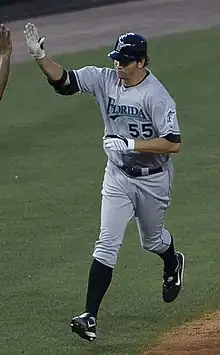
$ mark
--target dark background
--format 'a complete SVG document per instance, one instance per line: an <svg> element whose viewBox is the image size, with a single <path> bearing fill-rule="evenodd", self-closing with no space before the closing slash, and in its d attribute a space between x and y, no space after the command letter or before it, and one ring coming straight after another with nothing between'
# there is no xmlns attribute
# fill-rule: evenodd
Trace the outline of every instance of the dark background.
<svg viewBox="0 0 220 355"><path fill-rule="evenodd" d="M22 19L29 17L36 17L51 14L84 9L104 5L108 5L121 2L125 2L128 0L0 0L0 22Z"/></svg>

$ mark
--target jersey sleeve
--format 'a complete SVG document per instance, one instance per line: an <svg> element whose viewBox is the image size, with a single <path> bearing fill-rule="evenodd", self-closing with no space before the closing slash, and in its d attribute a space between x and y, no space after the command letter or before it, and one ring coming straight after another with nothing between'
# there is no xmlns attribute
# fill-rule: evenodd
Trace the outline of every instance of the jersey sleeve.
<svg viewBox="0 0 220 355"><path fill-rule="evenodd" d="M93 66L87 66L74 71L80 92L89 93L96 95L96 93L100 86L102 73L102 68L100 68Z"/></svg>
<svg viewBox="0 0 220 355"><path fill-rule="evenodd" d="M152 120L152 122L159 137L164 137L170 134L176 135L180 135L180 130L177 118L176 106L174 101L170 98L154 96L151 101L149 110L150 109Z"/></svg>

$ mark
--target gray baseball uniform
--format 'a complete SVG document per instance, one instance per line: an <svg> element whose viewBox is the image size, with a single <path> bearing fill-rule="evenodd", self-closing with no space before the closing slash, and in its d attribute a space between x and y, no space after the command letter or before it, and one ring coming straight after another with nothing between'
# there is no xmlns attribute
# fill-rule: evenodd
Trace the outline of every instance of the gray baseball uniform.
<svg viewBox="0 0 220 355"><path fill-rule="evenodd" d="M170 244L171 238L169 233L164 227L164 216L171 199L171 191L173 176L173 167L171 159L168 154L141 153L137 152L125 153L105 150L108 157L102 191L101 225L99 239L96 243L93 255L96 259L107 266L114 267L119 249L122 243L126 226L131 219L135 216L139 232L141 243L144 249L157 253L164 253ZM164 137L171 133L180 135L176 114L175 102L161 83L151 72L142 82L135 86L126 88L118 78L115 70L107 68L98 68L94 66L89 66L74 71L81 92L86 92L94 95L100 107L105 127L105 134L114 134L136 139L147 139ZM155 174L132 178L120 169L121 165L140 167L141 169L163 167L163 171Z"/></svg>

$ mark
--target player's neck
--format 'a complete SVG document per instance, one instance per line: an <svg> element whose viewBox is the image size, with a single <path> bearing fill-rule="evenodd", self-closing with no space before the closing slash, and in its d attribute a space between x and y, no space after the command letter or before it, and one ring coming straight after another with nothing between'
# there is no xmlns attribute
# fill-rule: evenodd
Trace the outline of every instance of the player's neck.
<svg viewBox="0 0 220 355"><path fill-rule="evenodd" d="M123 79L123 84L125 87L134 86L135 86L141 83L149 74L149 70L147 68L143 68L142 70L136 72L131 78Z"/></svg>

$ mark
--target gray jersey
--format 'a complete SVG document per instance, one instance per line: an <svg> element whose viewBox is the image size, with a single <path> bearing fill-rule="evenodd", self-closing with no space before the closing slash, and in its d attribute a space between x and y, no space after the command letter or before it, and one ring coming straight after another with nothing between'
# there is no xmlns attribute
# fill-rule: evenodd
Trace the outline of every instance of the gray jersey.
<svg viewBox="0 0 220 355"><path fill-rule="evenodd" d="M122 135L128 138L141 139L149 139L167 136L170 133L178 135L180 134L176 113L176 106L174 101L162 84L151 72L142 82L135 86L126 88L118 78L115 70L107 68L98 68L94 66L88 66L75 71L80 91L90 93L94 95L100 107L105 127L105 134L115 134ZM168 154L141 153L137 152L125 153L105 151L111 161L118 165L127 165L143 167L156 167L165 163L169 158Z"/></svg>

